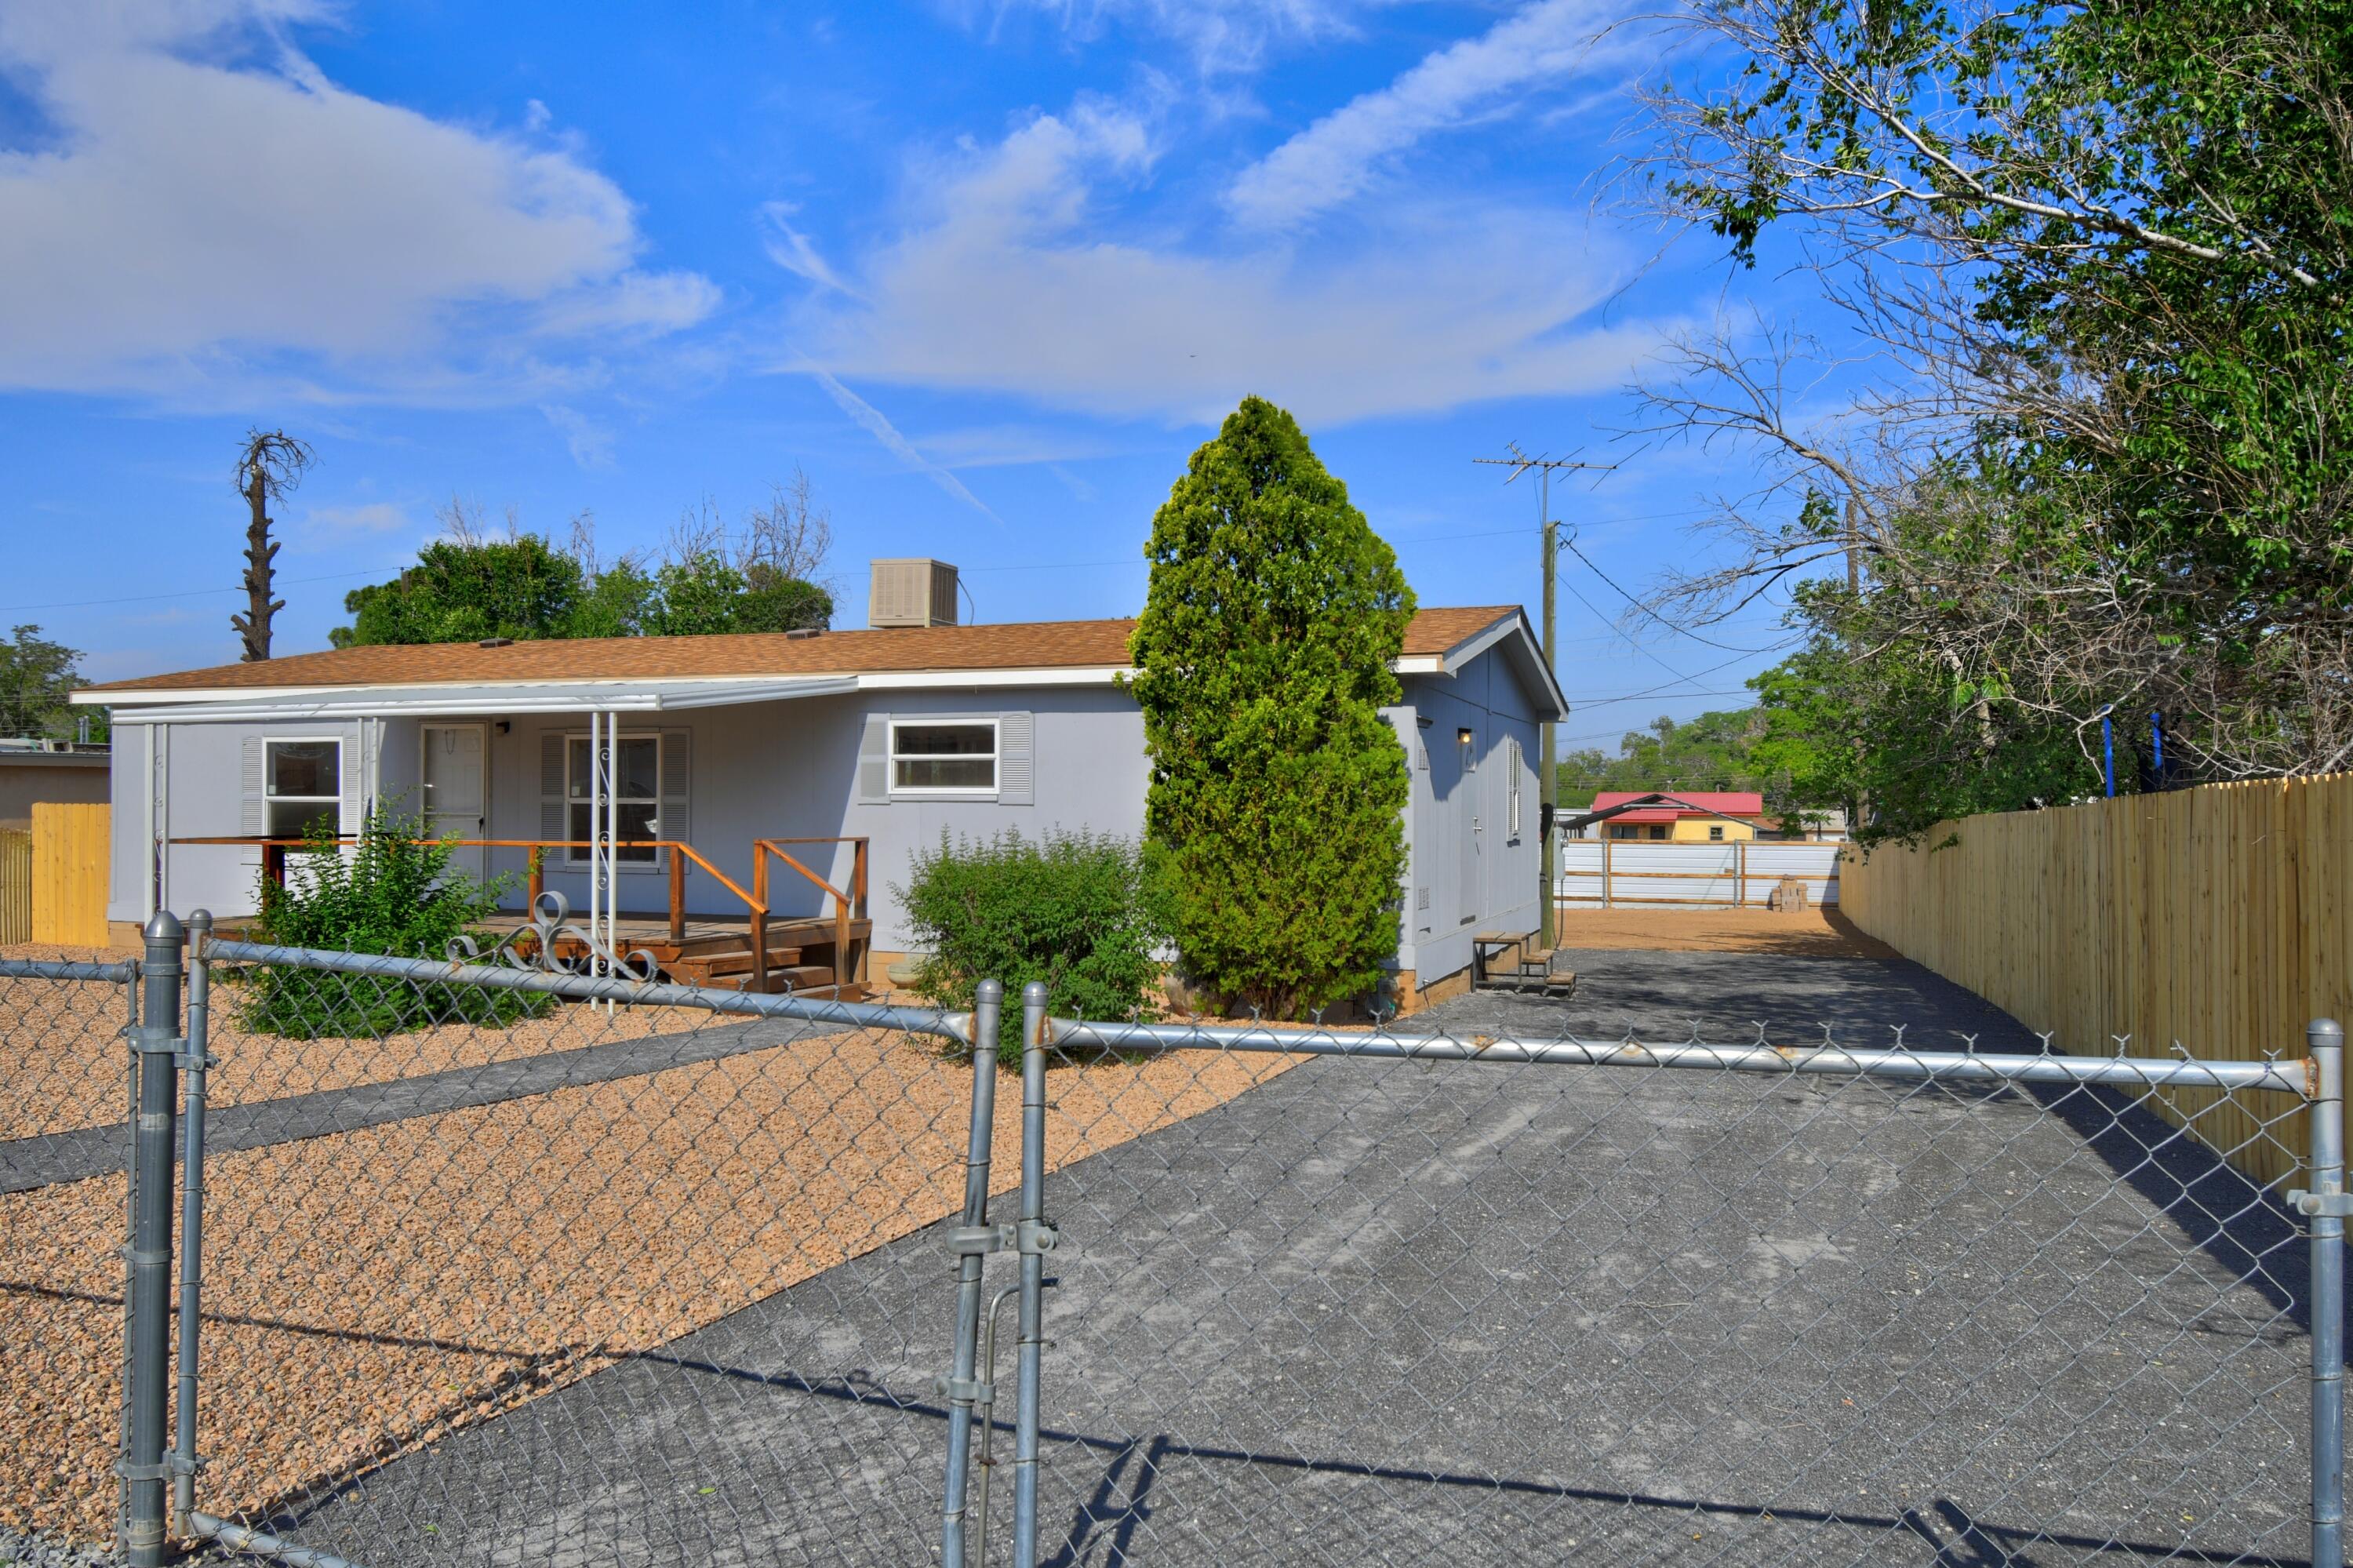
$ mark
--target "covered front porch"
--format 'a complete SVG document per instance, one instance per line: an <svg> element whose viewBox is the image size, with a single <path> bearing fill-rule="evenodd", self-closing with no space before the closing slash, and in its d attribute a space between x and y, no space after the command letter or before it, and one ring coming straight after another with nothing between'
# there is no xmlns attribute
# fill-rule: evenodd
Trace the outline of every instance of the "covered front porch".
<svg viewBox="0 0 2353 1568"><path fill-rule="evenodd" d="M197 886L207 899L224 866L196 858L233 853L249 890L255 876L283 886L322 817L350 843L378 808L414 823L418 836L446 844L467 874L499 885L518 926L547 891L565 896L572 922L597 949L649 954L666 977L685 983L853 998L866 994L871 976L870 840L840 832L846 789L807 764L839 749L837 731L855 730L838 697L854 686L845 679L616 683L289 694L155 714L152 735L175 733L174 750L234 735L241 776L238 832L166 831L157 834L157 883ZM159 826L219 828L217 810L194 810L165 798L155 811ZM158 770L163 779L183 771L174 757ZM222 912L253 906L250 891Z"/></svg>

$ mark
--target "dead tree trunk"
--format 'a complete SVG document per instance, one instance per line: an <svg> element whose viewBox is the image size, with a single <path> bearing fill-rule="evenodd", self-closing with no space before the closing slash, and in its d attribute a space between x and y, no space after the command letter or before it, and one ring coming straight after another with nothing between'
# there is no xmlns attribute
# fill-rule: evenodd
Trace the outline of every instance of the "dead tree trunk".
<svg viewBox="0 0 2353 1568"><path fill-rule="evenodd" d="M242 662L268 661L271 656L272 623L275 612L285 608L285 601L274 599L274 558L280 546L269 536L272 520L268 514L268 503L294 486L314 456L306 444L280 431L266 432L249 431L237 466L237 488L249 505L249 517L243 583L248 597L248 609L230 618L243 642Z"/></svg>

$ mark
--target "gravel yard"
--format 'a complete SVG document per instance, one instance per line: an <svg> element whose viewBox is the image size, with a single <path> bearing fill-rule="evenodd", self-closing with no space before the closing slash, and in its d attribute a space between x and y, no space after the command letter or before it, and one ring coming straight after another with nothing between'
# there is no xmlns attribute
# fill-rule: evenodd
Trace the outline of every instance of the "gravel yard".
<svg viewBox="0 0 2353 1568"><path fill-rule="evenodd" d="M248 1033L237 1022L238 987L217 986L209 1030L213 1053L221 1059L207 1086L212 1105L229 1106L343 1088L544 1054L577 1044L588 1032L575 1004L501 1028L453 1024L379 1039L294 1039ZM0 984L0 1072L13 1091L0 1100L0 1140L122 1123L125 1048L116 1033L124 1021L121 988L104 983L16 980ZM593 1027L599 1040L681 1033L705 1026L711 1015L688 1009L628 1009ZM6 956L121 960L136 955L125 951L10 947ZM353 976L349 984L380 983Z"/></svg>
<svg viewBox="0 0 2353 1568"><path fill-rule="evenodd" d="M969 1070L915 1036L762 1023L705 1029L738 1037L739 1054L639 1075L229 1152L209 1160L203 1400L204 1497L216 1509L264 1504L394 1454L432 1446L455 1429L667 1342L937 1219L961 1202ZM104 1531L112 1501L124 1182L115 1174L0 1196L0 1489L8 1522L86 1538ZM1054 1161L1072 1157L1082 1125L1095 1142L1134 1137L1219 1103L1286 1065L1260 1057L1199 1075L1170 1064L1097 1063L1055 1074ZM1015 1148L1019 1089L1000 1092L997 1137ZM1018 1174L1008 1151L997 1185Z"/></svg>

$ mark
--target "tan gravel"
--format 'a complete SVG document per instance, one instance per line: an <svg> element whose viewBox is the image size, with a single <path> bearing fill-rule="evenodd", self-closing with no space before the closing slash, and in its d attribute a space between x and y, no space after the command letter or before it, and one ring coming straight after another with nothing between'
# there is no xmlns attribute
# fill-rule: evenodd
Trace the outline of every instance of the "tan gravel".
<svg viewBox="0 0 2353 1568"><path fill-rule="evenodd" d="M853 1032L602 1085L219 1157L210 1164L201 1493L214 1510L252 1507L378 1455L398 1452L692 1330L952 1213L961 1199L970 1069L918 1037ZM92 1539L109 1528L121 1335L122 1179L116 1175L0 1199L0 1490L15 1522ZM1292 1058L1187 1056L1060 1066L1050 1074L1049 1166L1058 1166L1211 1107L1291 1065ZM1018 1175L1018 1079L999 1076L996 1188L1008 1191Z"/></svg>
<svg viewBox="0 0 2353 1568"><path fill-rule="evenodd" d="M208 1030L211 1052L220 1060L206 1085L210 1103L222 1106L355 1086L570 1049L587 1044L684 1032L707 1025L712 1014L680 1008L616 1009L611 1024L584 1022L585 1004L565 1004L549 1014L501 1028L454 1024L386 1037L290 1039L247 1032L237 1022L238 986L216 986ZM13 1087L0 1101L0 1139L121 1123L125 1113L125 1046L116 1035L124 1020L122 988L109 983L0 980L0 1079ZM0 955L120 961L128 952L11 946Z"/></svg>
<svg viewBox="0 0 2353 1568"><path fill-rule="evenodd" d="M1559 911L1557 946L1561 948L1743 952L1789 956L1893 959L1902 955L1862 931L1834 907L1815 906L1785 913L1758 909L1630 910L1566 906Z"/></svg>

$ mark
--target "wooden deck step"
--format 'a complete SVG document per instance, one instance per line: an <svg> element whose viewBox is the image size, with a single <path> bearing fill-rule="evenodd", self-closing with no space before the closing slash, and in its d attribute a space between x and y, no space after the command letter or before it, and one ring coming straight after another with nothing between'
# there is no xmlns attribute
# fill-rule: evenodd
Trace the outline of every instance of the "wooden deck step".
<svg viewBox="0 0 2353 1568"><path fill-rule="evenodd" d="M857 1001L865 999L868 990L862 983L853 980L837 988L835 973L830 966L802 966L769 971L765 991L779 994L788 988L794 995L828 1000ZM748 972L714 978L706 982L712 989L741 991L753 989Z"/></svg>
<svg viewBox="0 0 2353 1568"><path fill-rule="evenodd" d="M706 980L749 972L753 967L751 951L740 944L734 950L680 959L665 967L683 981L691 975L699 977L688 983L704 983ZM826 944L826 950L820 953L799 946L772 946L768 951L766 967L772 970L813 965L823 959L829 969L830 944Z"/></svg>

